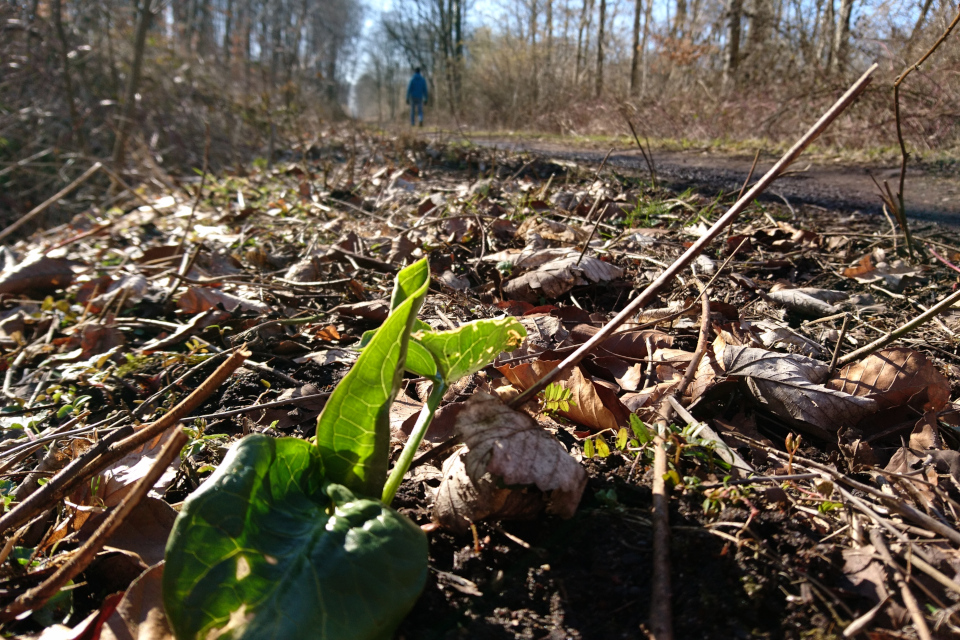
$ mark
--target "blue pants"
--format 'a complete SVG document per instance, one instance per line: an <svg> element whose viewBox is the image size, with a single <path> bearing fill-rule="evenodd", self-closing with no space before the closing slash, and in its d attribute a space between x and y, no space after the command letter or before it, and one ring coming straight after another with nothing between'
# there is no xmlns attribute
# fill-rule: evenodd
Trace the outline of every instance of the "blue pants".
<svg viewBox="0 0 960 640"><path fill-rule="evenodd" d="M423 119L423 100L414 99L410 101L411 111L411 126L415 125L415 116L418 111L419 113L419 120L422 125Z"/></svg>

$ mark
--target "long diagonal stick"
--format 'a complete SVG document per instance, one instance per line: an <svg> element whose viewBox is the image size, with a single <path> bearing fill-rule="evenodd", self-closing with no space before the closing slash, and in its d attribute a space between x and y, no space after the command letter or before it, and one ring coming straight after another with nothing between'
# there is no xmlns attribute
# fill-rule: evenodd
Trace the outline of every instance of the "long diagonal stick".
<svg viewBox="0 0 960 640"><path fill-rule="evenodd" d="M763 177L720 218L716 221L712 227L629 304L593 336L537 382L508 404L514 408L522 406L557 378L575 365L640 309L646 306L660 289L683 269L738 216L741 211L773 182L806 148L814 140L856 99L869 83L871 75L879 65L873 64L848 90Z"/></svg>

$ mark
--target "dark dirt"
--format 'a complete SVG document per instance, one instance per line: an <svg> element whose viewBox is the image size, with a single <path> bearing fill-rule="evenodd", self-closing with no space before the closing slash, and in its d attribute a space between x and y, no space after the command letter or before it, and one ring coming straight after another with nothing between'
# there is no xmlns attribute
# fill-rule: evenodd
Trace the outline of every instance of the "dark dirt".
<svg viewBox="0 0 960 640"><path fill-rule="evenodd" d="M430 574L425 592L398 632L397 638L430 640L459 638L500 639L597 639L642 637L648 624L652 565L650 477L629 477L631 464L615 452L610 458L586 462L591 479L576 517L566 521L544 517L535 522L508 522L497 528L481 522L477 527L479 552L470 534L458 536L438 530L430 535ZM696 496L683 496L671 503L673 605L676 637L713 639L754 638L806 638L816 628L824 638L839 634L833 615L801 582L811 579L833 585L843 582L841 560L835 546L817 545L821 537L812 521L768 507L753 517L747 535L763 542L758 549L737 545L710 533L711 528L736 536L748 516L747 509L728 507L711 523ZM405 483L397 505L422 525L431 521L423 499ZM860 603L857 594L844 593L852 609Z"/></svg>
<svg viewBox="0 0 960 640"><path fill-rule="evenodd" d="M858 211L881 214L882 205L877 188L870 175L881 185L887 180L893 193L897 191L900 167L899 162L857 165L810 160L802 156L759 200L808 204L839 211ZM721 193L739 192L750 171L754 155L727 155L711 152L653 150L653 159L658 178L667 186L679 191L691 188L697 192L712 196ZM955 167L914 167L908 167L904 191L908 217L954 225L960 224L960 181ZM476 138L471 140L481 146L532 152L559 159L596 165L603 160L607 150L586 149L554 142ZM635 150L616 150L607 160L607 165L643 172L648 170L640 151ZM757 179L773 166L779 158L762 153L752 180Z"/></svg>

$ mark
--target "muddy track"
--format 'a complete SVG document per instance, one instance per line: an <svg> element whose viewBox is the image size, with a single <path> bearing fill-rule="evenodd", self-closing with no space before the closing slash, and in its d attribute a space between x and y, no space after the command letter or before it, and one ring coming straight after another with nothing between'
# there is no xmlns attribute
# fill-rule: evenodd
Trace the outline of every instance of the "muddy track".
<svg viewBox="0 0 960 640"><path fill-rule="evenodd" d="M809 204L836 210L881 213L881 202L871 174L881 185L886 179L895 193L899 174L899 164L852 166L813 161L801 157L788 172L774 183L761 199L780 201L786 200L791 204ZM679 190L690 188L708 195L739 191L750 170L753 156L733 156L702 152L654 151L653 156L658 177L666 185ZM960 225L960 176L943 173L936 174L918 169L909 169L905 189L908 216L915 219L935 221L952 225ZM607 152L533 140L478 139L471 140L481 146L530 152L579 163L599 164ZM608 165L644 172L649 170L640 152L631 150L613 152L607 161ZM758 178L776 162L777 158L761 156L753 179Z"/></svg>

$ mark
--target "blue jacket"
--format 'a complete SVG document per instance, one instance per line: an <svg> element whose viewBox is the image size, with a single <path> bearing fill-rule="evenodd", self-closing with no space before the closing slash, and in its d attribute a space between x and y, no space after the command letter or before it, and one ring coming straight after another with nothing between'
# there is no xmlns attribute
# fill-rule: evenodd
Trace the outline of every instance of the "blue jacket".
<svg viewBox="0 0 960 640"><path fill-rule="evenodd" d="M408 85L406 100L409 104L411 101L418 102L426 102L428 95L428 87L425 78L419 73L415 73L411 79Z"/></svg>

